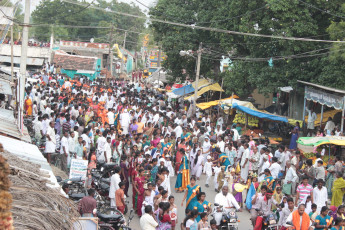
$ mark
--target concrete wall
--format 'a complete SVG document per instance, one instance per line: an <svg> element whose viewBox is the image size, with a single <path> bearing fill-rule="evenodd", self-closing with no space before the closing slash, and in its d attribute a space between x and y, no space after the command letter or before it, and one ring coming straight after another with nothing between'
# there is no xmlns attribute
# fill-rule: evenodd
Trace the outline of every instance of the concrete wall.
<svg viewBox="0 0 345 230"><path fill-rule="evenodd" d="M28 47L28 57L42 58L47 59L49 58L49 47ZM0 47L0 55L3 56L11 56L11 45L9 44L1 44ZM13 52L15 57L20 57L21 55L21 45L14 45Z"/></svg>

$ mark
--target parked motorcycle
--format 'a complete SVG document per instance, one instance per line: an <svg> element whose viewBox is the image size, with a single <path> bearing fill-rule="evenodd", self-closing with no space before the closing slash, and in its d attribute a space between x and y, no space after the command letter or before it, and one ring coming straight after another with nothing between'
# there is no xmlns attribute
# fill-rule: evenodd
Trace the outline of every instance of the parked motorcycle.
<svg viewBox="0 0 345 230"><path fill-rule="evenodd" d="M115 208L108 208L104 213L98 212L97 213L98 219L99 217L99 229L102 230L121 230L119 229L126 230L132 230L129 226L130 223L134 216L134 211L132 208L129 215L128 221L127 222L125 217L120 211ZM105 213L109 213L110 214L105 214Z"/></svg>

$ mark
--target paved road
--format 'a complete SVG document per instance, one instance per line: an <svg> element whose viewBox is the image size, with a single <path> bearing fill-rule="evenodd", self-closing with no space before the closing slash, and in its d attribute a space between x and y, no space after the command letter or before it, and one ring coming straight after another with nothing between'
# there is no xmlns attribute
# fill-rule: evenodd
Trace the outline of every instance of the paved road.
<svg viewBox="0 0 345 230"><path fill-rule="evenodd" d="M185 216L184 209L185 211L185 207L181 207L181 203L184 195L184 193L177 193L174 191L174 187L176 180L176 176L172 178L171 179L171 187L173 191L172 194L175 198L175 204L177 205L178 209L178 225L175 230L180 230L180 224L183 220ZM214 204L214 200L216 193L214 190L213 186L209 185L211 186L207 189L204 185L206 179L205 175L201 175L200 181L197 181L197 184L201 186L202 192L203 190L206 194L206 200ZM249 219L250 215L248 211L244 209L243 212L238 213L239 219L240 220L239 225L239 229L242 230L249 230L253 229L251 223ZM131 223L130 222L130 227L134 230L139 230L140 228L139 219L137 215L135 215L135 216ZM131 197L126 199L131 202L129 207L133 207L132 204L132 199ZM131 184L130 186L129 195L131 195ZM213 217L209 216L209 220ZM127 213L127 217L128 219L128 215Z"/></svg>

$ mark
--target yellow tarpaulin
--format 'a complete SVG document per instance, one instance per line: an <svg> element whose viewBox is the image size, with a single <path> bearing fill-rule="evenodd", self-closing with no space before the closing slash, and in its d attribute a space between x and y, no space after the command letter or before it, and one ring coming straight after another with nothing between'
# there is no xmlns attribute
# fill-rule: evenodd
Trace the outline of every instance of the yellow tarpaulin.
<svg viewBox="0 0 345 230"><path fill-rule="evenodd" d="M209 102L201 103L197 104L197 107L203 110L204 110L212 106L215 106L219 104L220 101L222 103L224 101L229 100L233 97L228 97L230 98L220 99L222 100L217 100ZM240 98L236 95L234 95L234 98Z"/></svg>
<svg viewBox="0 0 345 230"><path fill-rule="evenodd" d="M199 79L198 84L198 89L199 89L206 86L211 84L211 82L210 82L206 79ZM192 85L193 88L196 89L196 82L193 82Z"/></svg>
<svg viewBox="0 0 345 230"><path fill-rule="evenodd" d="M215 84L204 87L197 92L198 97L199 96L206 92L210 90L215 91L224 91L218 83L215 83ZM188 100L189 98L194 97L194 94L191 94L193 95L184 98L184 100Z"/></svg>

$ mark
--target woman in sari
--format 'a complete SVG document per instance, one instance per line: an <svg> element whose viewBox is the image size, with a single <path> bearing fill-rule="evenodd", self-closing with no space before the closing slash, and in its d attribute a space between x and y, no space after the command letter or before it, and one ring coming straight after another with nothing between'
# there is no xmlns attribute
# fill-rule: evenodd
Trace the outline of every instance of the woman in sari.
<svg viewBox="0 0 345 230"><path fill-rule="evenodd" d="M182 161L179 168L176 181L175 188L176 191L181 192L185 190L189 184L190 182L189 178L190 176L189 163L188 159L186 155L185 154L182 158ZM184 154L184 150L182 149L181 149L183 154Z"/></svg>
<svg viewBox="0 0 345 230"><path fill-rule="evenodd" d="M177 149L178 151L176 152L175 163L176 161L175 166L176 175L180 167L181 163L180 163L182 158L185 154L187 146L186 146L184 138L183 140L182 138L181 143L178 144Z"/></svg>
<svg viewBox="0 0 345 230"><path fill-rule="evenodd" d="M294 128L291 133L292 133L291 139L290 142L289 149L294 149L294 151L297 147L297 141L299 137L299 133L300 129L299 122L296 122L296 126Z"/></svg>
<svg viewBox="0 0 345 230"><path fill-rule="evenodd" d="M201 191L201 189L199 185L196 185L196 180L195 176L192 176L190 180L190 184L187 185L187 189L184 196L181 206L183 206L184 201L186 200L186 209L191 210L193 210L196 206L197 200L197 196Z"/></svg>
<svg viewBox="0 0 345 230"><path fill-rule="evenodd" d="M92 177L91 174L92 169L95 169L97 164L96 155L93 147L90 151L89 158L89 163L87 169L87 188L91 188Z"/></svg>
<svg viewBox="0 0 345 230"><path fill-rule="evenodd" d="M343 197L345 193L345 181L342 176L342 174L341 172L337 172L336 174L336 178L333 185L332 192L332 196L331 205L338 207L339 206L342 204Z"/></svg>
<svg viewBox="0 0 345 230"><path fill-rule="evenodd" d="M276 185L274 178L273 178L269 169L265 169L264 171L265 177L263 181L262 180L262 185L266 185L270 191L271 190L274 191L275 187L275 183Z"/></svg>
<svg viewBox="0 0 345 230"><path fill-rule="evenodd" d="M144 169L139 169L139 176L136 177L134 181L134 188L136 192L135 199L135 206L139 217L142 216L142 204L144 200L144 190L145 192L144 186L145 182Z"/></svg>
<svg viewBox="0 0 345 230"><path fill-rule="evenodd" d="M124 192L127 197L128 197L129 180L128 179L129 176L128 171L128 166L127 157L128 156L124 155L121 157L121 161L120 165L121 169L120 175L121 181L125 183L125 188Z"/></svg>
<svg viewBox="0 0 345 230"><path fill-rule="evenodd" d="M148 126L144 128L144 135L148 136L148 140L151 140L152 139L152 135L154 130L154 127L153 127L151 122L148 122Z"/></svg>

